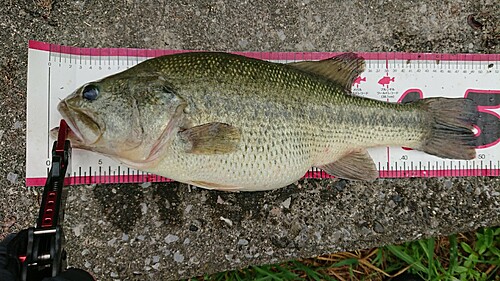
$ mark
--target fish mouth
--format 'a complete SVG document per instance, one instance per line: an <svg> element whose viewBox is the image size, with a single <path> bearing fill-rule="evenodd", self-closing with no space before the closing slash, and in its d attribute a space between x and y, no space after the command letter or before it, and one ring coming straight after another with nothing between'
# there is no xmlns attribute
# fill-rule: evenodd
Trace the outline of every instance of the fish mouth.
<svg viewBox="0 0 500 281"><path fill-rule="evenodd" d="M57 108L61 115L68 125L69 128L68 133L68 139L74 141L78 144L83 145L89 142L95 143L99 140L102 134L101 127L98 123L93 120L89 115L82 111L74 108L69 109L71 108L65 101L61 101ZM80 123L87 124L90 129L94 131L92 128L96 129L99 133L95 134L96 135L95 140L89 140L84 137L75 119L76 115L82 120ZM57 137L58 128L51 129L51 135L56 135ZM70 114L72 109L76 114Z"/></svg>
<svg viewBox="0 0 500 281"><path fill-rule="evenodd" d="M68 132L68 136L73 135L75 136L77 140L83 143L84 139L82 134L79 129L76 125L74 120L71 115L67 114L68 111L69 113L69 108L65 101L61 101L58 106L58 110L61 114L63 118L66 122L68 125L71 132Z"/></svg>

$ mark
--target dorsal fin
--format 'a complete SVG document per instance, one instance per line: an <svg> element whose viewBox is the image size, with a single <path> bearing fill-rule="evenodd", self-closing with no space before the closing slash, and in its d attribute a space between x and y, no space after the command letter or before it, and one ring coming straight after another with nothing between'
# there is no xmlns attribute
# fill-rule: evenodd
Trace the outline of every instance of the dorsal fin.
<svg viewBox="0 0 500 281"><path fill-rule="evenodd" d="M365 70L365 62L363 58L353 53L345 53L328 59L317 61L306 61L291 63L287 64L291 66L307 72L315 74L324 78L335 82L342 85L349 93L355 78Z"/></svg>

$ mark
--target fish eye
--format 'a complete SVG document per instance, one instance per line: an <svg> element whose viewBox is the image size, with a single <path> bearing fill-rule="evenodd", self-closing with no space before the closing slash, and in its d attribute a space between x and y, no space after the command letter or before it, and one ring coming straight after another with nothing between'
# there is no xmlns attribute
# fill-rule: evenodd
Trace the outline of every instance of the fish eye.
<svg viewBox="0 0 500 281"><path fill-rule="evenodd" d="M99 94L99 90L97 86L93 85L86 85L83 90L82 93L82 97L87 100L89 101L93 101L96 100Z"/></svg>

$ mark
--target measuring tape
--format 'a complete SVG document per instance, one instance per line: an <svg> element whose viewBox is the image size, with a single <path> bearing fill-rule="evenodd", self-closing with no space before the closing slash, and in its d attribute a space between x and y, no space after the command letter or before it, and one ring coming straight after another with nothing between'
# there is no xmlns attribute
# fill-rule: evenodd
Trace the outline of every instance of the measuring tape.
<svg viewBox="0 0 500 281"><path fill-rule="evenodd" d="M399 147L386 147L372 148L368 150L377 166L381 178L463 176L500 176L500 54L486 55L474 54L382 53L357 53L366 60L366 70L354 80L352 91L354 95L392 102L407 102L423 98L434 97L469 98L477 103L480 114L479 120L475 126L477 142L477 158L472 160L456 160L444 159L421 152ZM127 69L149 58L186 51L112 48L80 48L57 45L34 41L29 41L27 100L27 125L26 182L27 186L37 186L45 184L47 170L50 166L50 153L53 140L49 136L50 129L58 126L61 116L56 109L58 102L83 84ZM72 184L146 182L163 182L169 179L128 168L109 158L92 152L75 149L73 153L73 162L69 176ZM234 52L249 57L284 63L306 60L319 60L329 58L339 54L332 52ZM304 176L314 178L326 178L331 177L319 169L313 168Z"/></svg>

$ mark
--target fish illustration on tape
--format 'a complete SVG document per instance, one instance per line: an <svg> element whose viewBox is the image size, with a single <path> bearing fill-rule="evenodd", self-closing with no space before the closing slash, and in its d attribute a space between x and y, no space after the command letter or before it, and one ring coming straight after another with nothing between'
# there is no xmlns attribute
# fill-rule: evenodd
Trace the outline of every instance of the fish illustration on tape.
<svg viewBox="0 0 500 281"><path fill-rule="evenodd" d="M388 86L391 82L395 82L395 77L385 76L381 78L378 82L378 84L379 84L383 86Z"/></svg>
<svg viewBox="0 0 500 281"><path fill-rule="evenodd" d="M357 87L360 87L358 86L362 83L360 82L365 82L367 81L366 77L363 77L359 76L355 78L353 84L354 85Z"/></svg>

